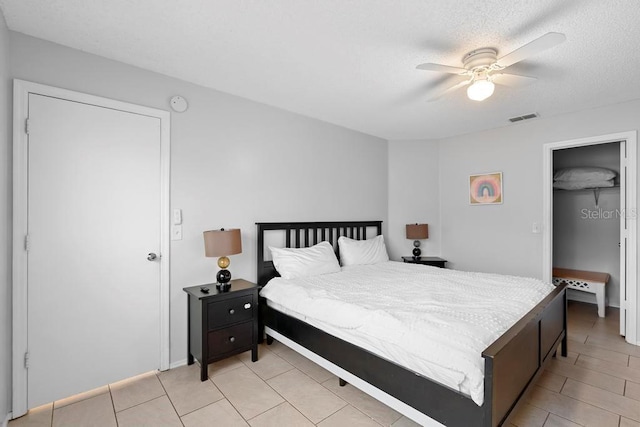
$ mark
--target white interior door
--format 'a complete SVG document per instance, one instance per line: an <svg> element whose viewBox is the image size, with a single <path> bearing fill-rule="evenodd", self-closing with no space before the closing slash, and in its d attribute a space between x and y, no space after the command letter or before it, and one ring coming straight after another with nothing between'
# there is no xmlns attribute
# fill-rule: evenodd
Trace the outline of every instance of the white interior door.
<svg viewBox="0 0 640 427"><path fill-rule="evenodd" d="M626 336L627 305L626 303L627 297L627 228L628 214L626 196L627 163L626 154L626 140L620 141L620 234L620 292L619 311L620 319L619 323L620 329L620 335Z"/></svg>
<svg viewBox="0 0 640 427"><path fill-rule="evenodd" d="M27 403L30 408L160 367L160 265L158 261L147 261L148 254L160 252L161 161L160 156L160 118L30 93L28 101L29 124L28 141L28 338L28 358Z"/></svg>

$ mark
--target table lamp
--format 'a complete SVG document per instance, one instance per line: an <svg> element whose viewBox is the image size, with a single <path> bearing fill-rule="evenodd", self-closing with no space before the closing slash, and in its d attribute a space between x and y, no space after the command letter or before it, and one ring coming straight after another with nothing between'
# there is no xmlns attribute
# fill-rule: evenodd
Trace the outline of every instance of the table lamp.
<svg viewBox="0 0 640 427"><path fill-rule="evenodd" d="M406 239L414 239L414 248L412 252L414 258L418 258L421 256L420 243L420 239L428 239L428 224L406 224Z"/></svg>
<svg viewBox="0 0 640 427"><path fill-rule="evenodd" d="M229 290L231 286L229 282L231 279L231 274L227 268L230 264L229 255L238 254L242 252L241 234L239 229L230 229L226 230L223 228L219 230L204 231L205 253L205 257L219 257L218 262L220 269L217 274L217 289L224 292Z"/></svg>

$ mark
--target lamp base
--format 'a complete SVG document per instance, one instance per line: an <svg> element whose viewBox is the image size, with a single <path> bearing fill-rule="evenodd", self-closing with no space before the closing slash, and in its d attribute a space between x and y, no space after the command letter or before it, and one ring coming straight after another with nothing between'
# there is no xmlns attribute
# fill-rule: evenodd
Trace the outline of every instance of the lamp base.
<svg viewBox="0 0 640 427"><path fill-rule="evenodd" d="M231 284L229 283L216 283L216 287L218 291L223 292L227 292L230 290L231 286Z"/></svg>
<svg viewBox="0 0 640 427"><path fill-rule="evenodd" d="M224 292L226 292L230 290L231 285L229 282L231 279L231 274L228 270L224 269L222 269L218 271L216 278L217 278L217 282L216 287L219 291Z"/></svg>
<svg viewBox="0 0 640 427"><path fill-rule="evenodd" d="M420 243L419 240L415 240L414 243L414 248L412 252L414 260L420 257L421 255Z"/></svg>

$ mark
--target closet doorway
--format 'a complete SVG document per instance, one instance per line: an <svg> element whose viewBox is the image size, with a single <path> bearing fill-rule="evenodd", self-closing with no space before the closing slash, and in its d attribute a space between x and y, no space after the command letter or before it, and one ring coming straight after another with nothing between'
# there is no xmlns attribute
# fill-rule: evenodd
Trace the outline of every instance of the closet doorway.
<svg viewBox="0 0 640 427"><path fill-rule="evenodd" d="M637 184L637 138L635 132L624 133L548 144L544 146L544 218L546 226L543 236L543 280L551 281L553 267L606 273L610 275L606 290L606 305L620 308L620 333L630 343L637 344L638 323L636 198ZM569 299L595 303L597 297L592 293L570 290ZM554 188L554 175L560 170L571 171L563 176L555 176L558 188ZM587 171L578 167L597 167L603 169ZM603 181L596 185L583 181L597 179ZM605 176L607 170L615 172Z"/></svg>

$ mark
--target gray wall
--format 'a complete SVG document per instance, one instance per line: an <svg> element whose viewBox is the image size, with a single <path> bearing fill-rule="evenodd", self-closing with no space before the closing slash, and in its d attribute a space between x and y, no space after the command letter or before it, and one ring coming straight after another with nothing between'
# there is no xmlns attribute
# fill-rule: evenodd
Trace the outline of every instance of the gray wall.
<svg viewBox="0 0 640 427"><path fill-rule="evenodd" d="M230 270L235 277L255 280L256 236L254 222L259 221L347 220L376 219L387 220L387 141L380 139L120 63L13 32L10 37L12 77L147 106L168 110L170 97L179 93L189 101L189 110L183 114L172 113L171 121L171 206L183 209L183 240L171 243L171 363L186 359L186 295L181 288L215 281L216 259L204 257L202 235L203 230L224 227L241 227L243 235L243 253L232 257Z"/></svg>
<svg viewBox="0 0 640 427"><path fill-rule="evenodd" d="M543 215L542 162L543 144L626 131L637 131L640 126L640 99L629 102L547 118L540 118L491 130L430 141L413 141L425 147L419 148L406 141L389 141L389 205L390 238L393 255L397 257L406 252L405 243L401 242L401 224L429 215L426 206L439 205L439 217L440 227L438 241L441 256L449 261L448 267L463 270L500 273L542 278L542 234L532 234L532 223L542 223ZM497 171L503 172L504 201L502 205L469 206L469 175ZM433 167L440 171L436 178Z"/></svg>
<svg viewBox="0 0 640 427"><path fill-rule="evenodd" d="M640 125L640 100L548 118L540 118L498 129L440 140L440 182L442 222L442 254L453 262L453 266L459 269L542 277L542 234L535 234L531 232L533 222L542 223L542 146L546 143L638 129ZM468 202L468 177L471 173L503 171L504 204L491 206L470 206Z"/></svg>
<svg viewBox="0 0 640 427"><path fill-rule="evenodd" d="M4 421L11 407L11 303L11 212L12 208L11 193L12 180L11 175L12 167L11 152L11 113L12 109L11 82L9 75L9 33L1 11L0 13L0 424Z"/></svg>
<svg viewBox="0 0 640 427"><path fill-rule="evenodd" d="M618 245L620 241L620 217L616 214L620 206L620 188L604 189L600 193L598 207L595 206L595 198L592 190L567 191L561 190L554 190L553 263L554 267L568 268L609 273L611 277L606 289L609 305L619 307L620 297L620 249ZM554 170L566 167L587 166L596 166L608 168L619 173L620 165L620 143L610 143L591 146L559 150L554 152ZM570 289L569 297L595 303L595 295Z"/></svg>
<svg viewBox="0 0 640 427"><path fill-rule="evenodd" d="M410 223L427 223L429 227L429 239L421 241L422 256L440 256L440 203L439 180L439 156L438 143L434 141L389 141L389 175L388 179L389 191L389 220L388 231L385 237L390 257L396 260L400 260L402 256L410 256L413 248L413 241L406 239L405 226Z"/></svg>
<svg viewBox="0 0 640 427"><path fill-rule="evenodd" d="M454 268L538 277L542 277L542 234L532 234L532 222L542 223L542 146L546 143L640 129L640 99L629 102L547 118L540 118L498 129L440 140L440 180L442 236L441 244L443 256L451 261ZM504 204L495 206L468 206L468 175L475 173L502 171L504 180Z"/></svg>

